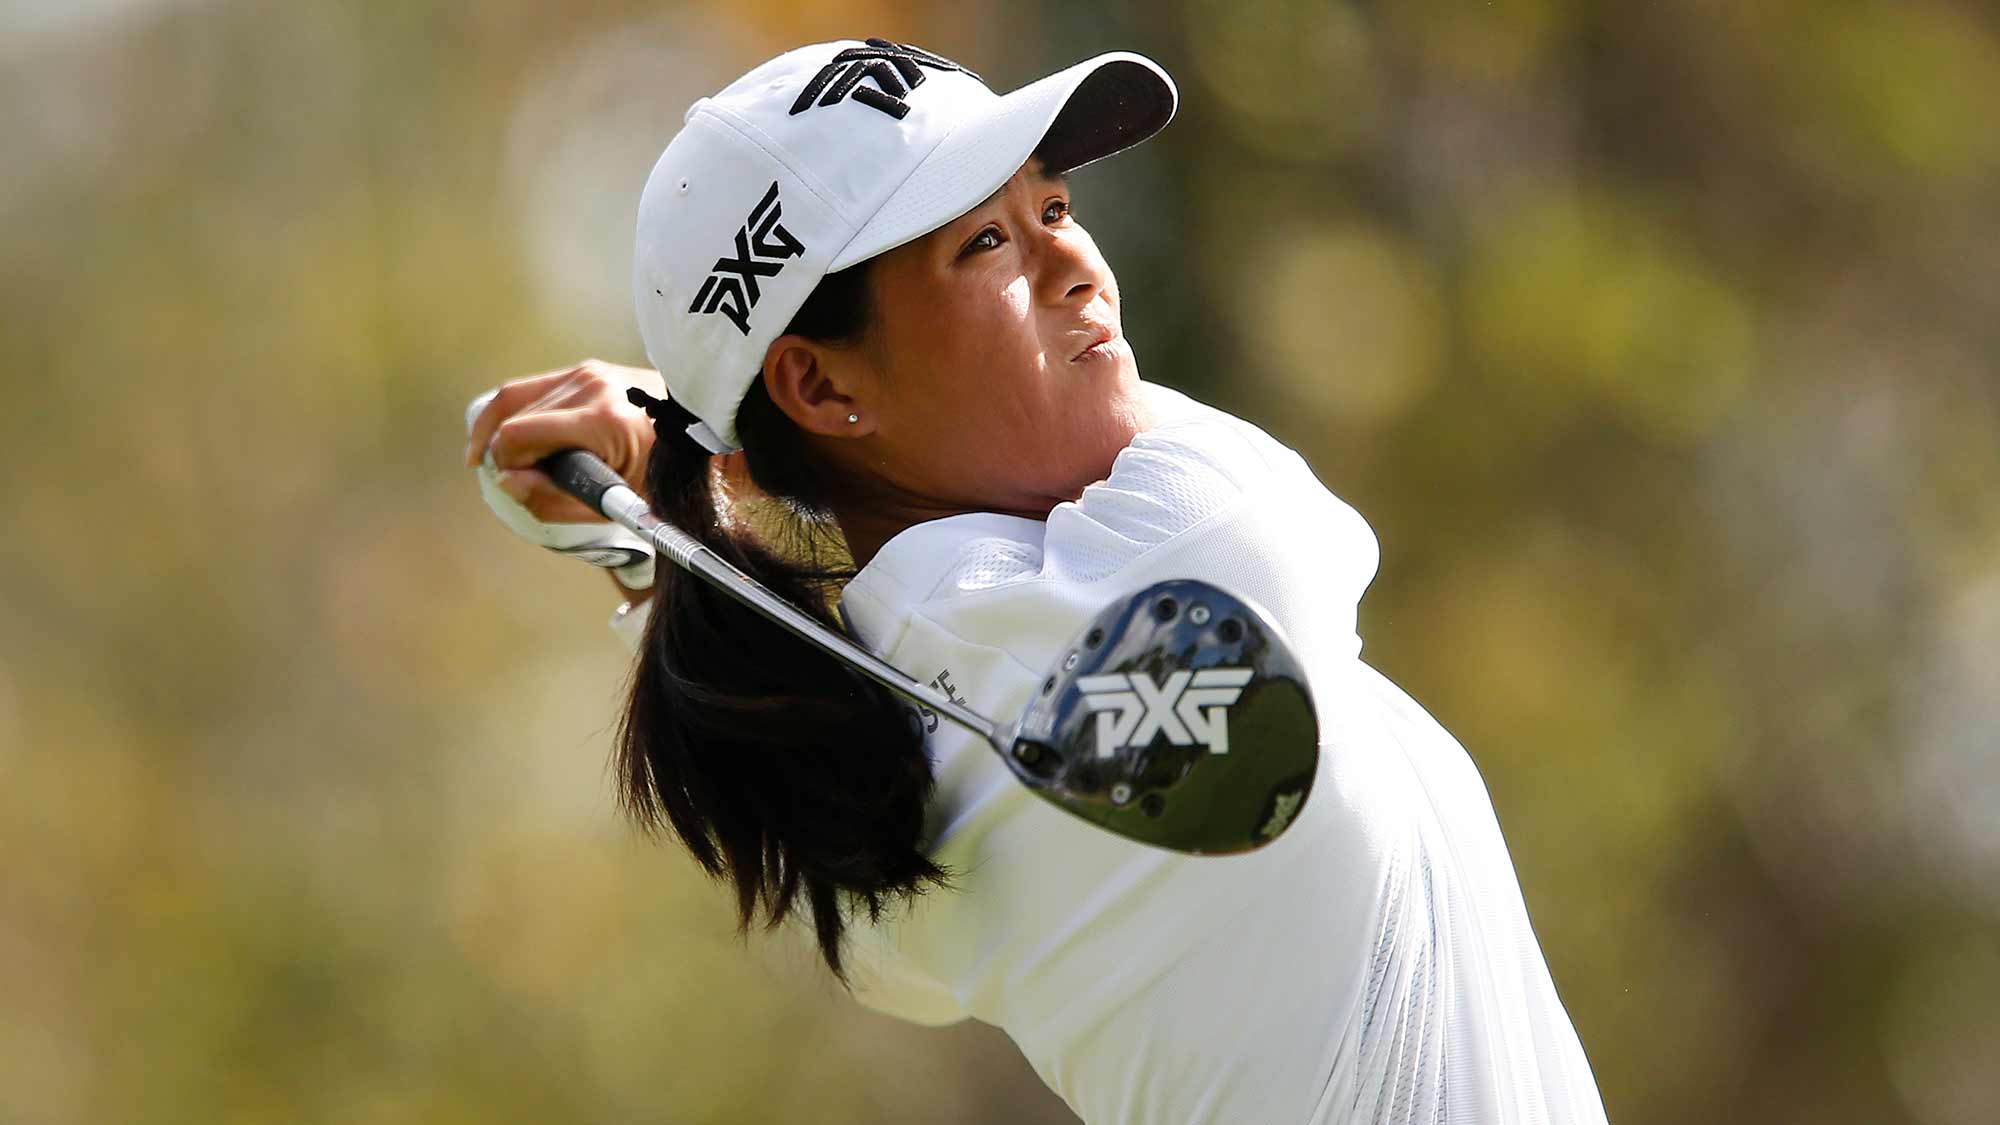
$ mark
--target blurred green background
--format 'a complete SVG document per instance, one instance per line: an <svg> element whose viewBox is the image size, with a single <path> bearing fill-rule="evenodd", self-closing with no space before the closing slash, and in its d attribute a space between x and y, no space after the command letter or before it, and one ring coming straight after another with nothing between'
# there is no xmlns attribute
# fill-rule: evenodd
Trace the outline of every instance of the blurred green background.
<svg viewBox="0 0 2000 1125"><path fill-rule="evenodd" d="M1972 0L1707 2L1187 0L1177 3L592 3L183 0L17 0L0 8L0 295L7 481L0 503L0 1122L1057 1122L1071 1119L1000 1033L976 1024L925 1030L872 1015L842 996L801 946L734 939L728 901L673 850L642 845L615 815L605 757L626 655L603 623L616 598L596 573L515 542L486 512L460 460L464 402L502 379L592 356L643 364L626 291L636 193L688 103L784 48L877 34L939 50L1007 90L1103 49L1144 51L1181 83L1181 116L1154 142L1075 175L1076 209L1118 271L1142 371L1258 422L1301 451L1380 534L1384 565L1361 610L1366 653L1466 742L1489 782L1542 943L1616 1121L1995 1122L2000 1112L2000 185L2000 15Z"/></svg>

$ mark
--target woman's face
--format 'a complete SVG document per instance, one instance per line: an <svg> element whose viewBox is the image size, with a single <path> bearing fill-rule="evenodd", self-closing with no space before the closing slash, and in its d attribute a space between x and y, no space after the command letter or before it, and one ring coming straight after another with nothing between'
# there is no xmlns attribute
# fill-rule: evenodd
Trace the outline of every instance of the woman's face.
<svg viewBox="0 0 2000 1125"><path fill-rule="evenodd" d="M881 255L870 267L874 314L869 334L857 348L823 350L827 379L845 392L846 405L833 402L839 423L811 429L856 439L826 442L827 452L871 476L914 511L995 510L1042 517L1057 503L1077 498L1085 486L1106 478L1117 454L1147 423L1136 360L1122 333L1117 281L1083 226L1070 214L1068 186L1033 159L987 201L930 234ZM861 417L858 425L844 422L850 410Z"/></svg>

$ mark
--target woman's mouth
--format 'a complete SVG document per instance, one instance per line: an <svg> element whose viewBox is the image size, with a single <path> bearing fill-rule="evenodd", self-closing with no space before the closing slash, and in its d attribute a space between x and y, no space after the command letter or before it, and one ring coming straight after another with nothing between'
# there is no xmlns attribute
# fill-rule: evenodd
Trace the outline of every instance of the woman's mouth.
<svg viewBox="0 0 2000 1125"><path fill-rule="evenodd" d="M1092 345L1081 352L1070 361L1074 363L1089 362L1115 358L1123 340L1122 334L1117 334Z"/></svg>

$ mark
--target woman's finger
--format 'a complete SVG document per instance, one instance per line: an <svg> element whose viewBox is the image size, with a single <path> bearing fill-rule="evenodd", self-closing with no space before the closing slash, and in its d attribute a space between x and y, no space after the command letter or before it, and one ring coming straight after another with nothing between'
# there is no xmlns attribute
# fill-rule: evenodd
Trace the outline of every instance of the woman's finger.
<svg viewBox="0 0 2000 1125"><path fill-rule="evenodd" d="M526 411L502 423L495 433L491 446L496 466L502 469L530 468L551 453L577 447L592 452L627 479L633 475L641 452L629 426L623 424L600 404L563 409Z"/></svg>
<svg viewBox="0 0 2000 1125"><path fill-rule="evenodd" d="M490 445L495 464L502 470L531 467L549 454L565 448L584 448L602 457L606 455L596 447L602 437L593 414L581 408L548 409L537 407L519 413L501 423L494 432Z"/></svg>
<svg viewBox="0 0 2000 1125"><path fill-rule="evenodd" d="M502 470L497 479L500 488L543 523L607 522L604 516L562 491L545 473L533 468Z"/></svg>
<svg viewBox="0 0 2000 1125"><path fill-rule="evenodd" d="M480 460L499 425L546 395L550 389L572 375L575 369L571 368L513 379L503 384L475 418L469 430L466 454L467 465L475 465Z"/></svg>

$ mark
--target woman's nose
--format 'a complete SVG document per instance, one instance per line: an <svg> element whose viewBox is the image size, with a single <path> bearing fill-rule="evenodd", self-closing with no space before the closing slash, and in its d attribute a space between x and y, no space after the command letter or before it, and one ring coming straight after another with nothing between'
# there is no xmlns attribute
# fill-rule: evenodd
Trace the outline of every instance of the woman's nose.
<svg viewBox="0 0 2000 1125"><path fill-rule="evenodd" d="M1103 264L1087 237L1077 227L1066 230L1046 230L1039 249L1041 275L1038 286L1045 301L1057 304L1086 304L1094 297L1103 282L1102 274Z"/></svg>

